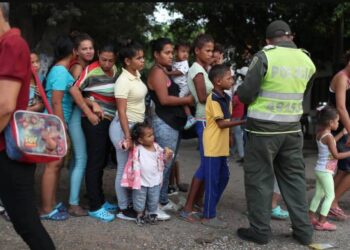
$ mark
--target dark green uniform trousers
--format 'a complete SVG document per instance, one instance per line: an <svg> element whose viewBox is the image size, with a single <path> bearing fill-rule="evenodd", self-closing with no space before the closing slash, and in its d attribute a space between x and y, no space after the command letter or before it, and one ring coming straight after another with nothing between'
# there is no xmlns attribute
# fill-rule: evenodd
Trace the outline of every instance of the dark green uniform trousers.
<svg viewBox="0 0 350 250"><path fill-rule="evenodd" d="M306 242L311 241L313 230L308 217L308 206L306 193L305 172L305 166L302 152L303 144L303 137L302 133L297 132L295 133L273 135L264 135L248 133L245 154L244 168L245 176L245 190L250 224L257 234L263 236L270 238L271 234L270 222L271 216L271 206L274 183L274 172L280 188L282 196L287 206L292 224L293 232L296 237Z"/></svg>

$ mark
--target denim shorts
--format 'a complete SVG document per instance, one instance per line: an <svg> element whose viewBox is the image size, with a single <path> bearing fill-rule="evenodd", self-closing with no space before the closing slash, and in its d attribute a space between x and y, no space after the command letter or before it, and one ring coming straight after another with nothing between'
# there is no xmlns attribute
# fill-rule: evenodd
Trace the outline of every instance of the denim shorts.
<svg viewBox="0 0 350 250"><path fill-rule="evenodd" d="M349 147L345 145L348 138L348 135L344 135L337 143L337 148L339 152L346 152L350 151L350 147ZM344 159L338 160L338 169L342 171L349 172L350 172L350 158L346 158Z"/></svg>

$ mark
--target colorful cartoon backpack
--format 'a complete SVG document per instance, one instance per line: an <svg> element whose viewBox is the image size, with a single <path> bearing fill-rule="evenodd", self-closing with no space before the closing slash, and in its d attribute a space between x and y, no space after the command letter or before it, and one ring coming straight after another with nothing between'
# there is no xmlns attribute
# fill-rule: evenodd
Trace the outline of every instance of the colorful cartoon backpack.
<svg viewBox="0 0 350 250"><path fill-rule="evenodd" d="M61 119L57 116L52 114L52 110L40 81L34 69L32 67L32 73L45 106L49 114L29 111L25 110L17 110L13 115L10 122L7 126L4 132L6 145L6 150L7 154L10 159L28 163L43 163L58 160L65 156L67 152L67 139L64 125Z"/></svg>

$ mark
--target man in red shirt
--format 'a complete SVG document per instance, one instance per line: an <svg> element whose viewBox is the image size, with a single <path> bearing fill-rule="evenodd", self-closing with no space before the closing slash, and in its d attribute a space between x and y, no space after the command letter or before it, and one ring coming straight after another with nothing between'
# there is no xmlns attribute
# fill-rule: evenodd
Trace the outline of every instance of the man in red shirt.
<svg viewBox="0 0 350 250"><path fill-rule="evenodd" d="M3 131L8 124L14 112L19 109L25 110L28 104L29 92L29 86L31 71L30 52L27 44L21 36L19 29L11 29L8 21L9 15L9 3L3 2L0 5L0 108L0 197L5 207L17 233L21 236L31 249L55 249L53 242L42 224L36 207L34 187L34 180L35 164L25 164L9 159L6 153L6 146L4 140Z"/></svg>

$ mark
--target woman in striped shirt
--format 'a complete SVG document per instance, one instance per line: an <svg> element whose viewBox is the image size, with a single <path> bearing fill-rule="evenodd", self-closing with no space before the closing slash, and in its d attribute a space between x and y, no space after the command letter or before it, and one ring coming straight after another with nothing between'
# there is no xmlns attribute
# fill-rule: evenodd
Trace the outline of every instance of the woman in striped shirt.
<svg viewBox="0 0 350 250"><path fill-rule="evenodd" d="M71 87L70 92L76 103L82 110L82 126L85 136L87 144L87 154L88 156L86 170L86 185L90 208L89 212L89 216L105 221L112 221L116 217L110 212L116 210L117 206L105 201L102 186L103 169L106 164L108 150L111 144L108 133L110 124L115 115L116 109L116 103L114 95L114 87L117 77L117 70L115 65L116 55L112 45L106 45L98 52L98 61L94 62L86 67L75 84Z"/></svg>

